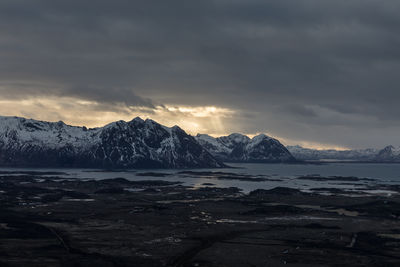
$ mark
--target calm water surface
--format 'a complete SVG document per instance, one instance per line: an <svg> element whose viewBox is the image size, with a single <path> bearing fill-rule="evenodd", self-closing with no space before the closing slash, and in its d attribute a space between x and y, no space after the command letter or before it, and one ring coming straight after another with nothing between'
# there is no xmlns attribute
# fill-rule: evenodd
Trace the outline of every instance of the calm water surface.
<svg viewBox="0 0 400 267"><path fill-rule="evenodd" d="M297 188L305 190L313 188L342 188L362 190L368 185L380 183L389 184L400 184L400 164L380 164L358 163L327 163L325 164L310 164L306 165L302 164L228 164L236 168L212 169L194 169L190 171L230 172L229 173L243 174L255 176L260 175L271 180L259 182L231 180L221 180L210 177L199 178L194 175L184 175L178 174L179 170L160 169L154 170L136 170L116 172L86 169L32 169L10 168L1 168L0 170L7 171L54 171L67 173L63 177L67 178L88 179L104 179L121 177L132 181L143 180L153 180L182 181L184 185L196 187L205 187L204 183L211 184L216 187L237 187L242 189L244 193L257 189L270 189L279 186ZM319 175L323 177L338 176L353 176L361 178L371 178L377 180L372 182L362 181L356 182L299 180L298 177L306 175ZM139 174L147 172L167 173L172 175L164 177L156 177L142 176Z"/></svg>

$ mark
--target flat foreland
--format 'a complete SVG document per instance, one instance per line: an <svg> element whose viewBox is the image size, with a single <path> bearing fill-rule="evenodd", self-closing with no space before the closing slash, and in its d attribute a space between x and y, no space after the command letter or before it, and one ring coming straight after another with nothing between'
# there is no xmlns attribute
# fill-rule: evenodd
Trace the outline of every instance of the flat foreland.
<svg viewBox="0 0 400 267"><path fill-rule="evenodd" d="M209 187L194 189L173 181L128 181L122 178L95 181L61 178L59 173L26 172L22 173L4 172L0 176L0 266L205 266L226 267L245 266L371 266L400 266L400 198L397 194L400 190L398 186L381 185L370 189L384 194L370 194L359 192L349 193L339 189L317 188L307 193L288 188L277 188L269 190L257 190L245 195L236 188L213 188ZM163 177L163 173L140 173L141 176ZM351 183L356 179L336 177L339 181ZM229 177L229 174L215 173L216 177ZM313 179L313 177L299 177L303 179ZM336 178L326 178L327 182Z"/></svg>

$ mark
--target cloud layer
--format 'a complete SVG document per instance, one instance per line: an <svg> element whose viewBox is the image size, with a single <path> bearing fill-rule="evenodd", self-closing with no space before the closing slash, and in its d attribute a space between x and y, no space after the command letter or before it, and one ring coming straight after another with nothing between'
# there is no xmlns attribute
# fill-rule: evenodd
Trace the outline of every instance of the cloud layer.
<svg viewBox="0 0 400 267"><path fill-rule="evenodd" d="M95 102L100 111L118 114L134 114L140 108L155 112L161 107L215 107L235 111L235 116L221 117L224 132L237 131L247 133L266 132L293 142L304 141L350 147L379 147L389 143L400 144L399 74L400 62L400 2L395 0L348 0L326 1L322 0L278 1L261 0L143 1L117 1L3 0L0 5L0 99L4 101L17 101L48 98L71 99ZM49 110L25 107L24 112L41 117ZM63 117L80 112L76 103L75 110L65 108ZM212 125L204 124L201 129L217 133Z"/></svg>

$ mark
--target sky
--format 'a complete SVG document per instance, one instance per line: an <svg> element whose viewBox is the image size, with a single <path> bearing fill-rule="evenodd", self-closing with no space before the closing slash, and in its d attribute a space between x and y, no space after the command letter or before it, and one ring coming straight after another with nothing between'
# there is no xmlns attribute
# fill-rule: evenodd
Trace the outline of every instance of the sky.
<svg viewBox="0 0 400 267"><path fill-rule="evenodd" d="M101 126L115 120L130 120L137 116L153 119L168 126L179 125L191 134L206 133L217 136L238 132L250 135L265 133L279 139L286 144L296 144L318 148L380 148L389 144L400 145L400 1L396 0L228 0L203 0L199 1L177 0L125 0L67 0L1 0L0 5L0 115L17 116L54 121L62 120L72 125Z"/></svg>

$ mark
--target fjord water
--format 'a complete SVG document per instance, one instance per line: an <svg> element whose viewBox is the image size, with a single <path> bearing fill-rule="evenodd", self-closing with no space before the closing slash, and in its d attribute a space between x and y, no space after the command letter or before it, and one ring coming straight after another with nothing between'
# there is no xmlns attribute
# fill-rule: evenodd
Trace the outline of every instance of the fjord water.
<svg viewBox="0 0 400 267"><path fill-rule="evenodd" d="M300 164L243 164L228 164L235 168L209 169L187 169L183 170L161 169L135 170L113 171L89 169L41 169L1 168L0 171L12 171L61 172L65 174L57 175L63 177L70 179L97 179L123 178L134 181L143 180L154 180L177 181L183 182L184 186L191 186L196 188L209 186L214 187L236 187L241 188L245 194L256 189L269 189L277 187L285 187L296 188L304 190L315 188L338 188L356 190L361 190L372 183L383 184L400 184L400 164L347 163ZM297 179L299 177L308 175L326 177L338 176L345 177L353 177L375 179L375 181L367 181L363 180L350 183L338 180L321 181ZM204 175L205 172L219 172L232 173L242 175L249 175L249 179L260 177L266 178L266 181L258 181L231 179L216 179L217 175ZM153 176L148 172L168 175ZM203 175L198 176L195 172L202 172ZM181 171L191 171L182 175Z"/></svg>

